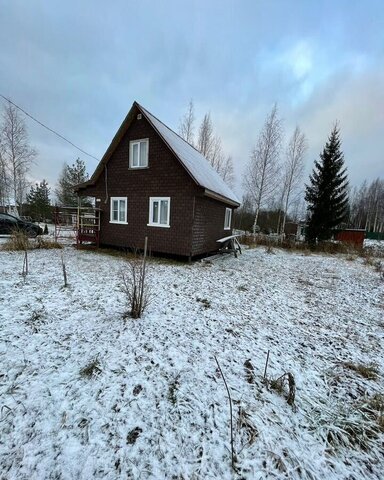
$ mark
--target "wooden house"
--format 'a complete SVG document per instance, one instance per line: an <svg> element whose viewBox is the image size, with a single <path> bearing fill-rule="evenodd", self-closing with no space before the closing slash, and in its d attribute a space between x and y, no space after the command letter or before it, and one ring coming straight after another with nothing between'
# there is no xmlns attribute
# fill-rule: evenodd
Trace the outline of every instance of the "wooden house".
<svg viewBox="0 0 384 480"><path fill-rule="evenodd" d="M78 185L75 189L80 197L94 197L100 216L99 222L100 226L99 239L101 245L132 248L142 248L146 235L150 251L190 258L219 250L218 239L230 235L232 226L232 212L241 204L236 196L209 163L197 150L135 101L89 181Z"/></svg>

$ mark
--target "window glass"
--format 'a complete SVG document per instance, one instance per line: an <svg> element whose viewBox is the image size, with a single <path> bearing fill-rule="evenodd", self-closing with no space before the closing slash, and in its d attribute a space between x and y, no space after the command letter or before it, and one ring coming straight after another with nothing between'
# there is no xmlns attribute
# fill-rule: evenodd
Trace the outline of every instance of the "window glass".
<svg viewBox="0 0 384 480"><path fill-rule="evenodd" d="M113 222L114 221L118 221L118 200L113 200L112 215Z"/></svg>
<svg viewBox="0 0 384 480"><path fill-rule="evenodd" d="M167 200L163 200L161 201L160 214L160 223L163 224L167 224L168 222L168 202Z"/></svg>
<svg viewBox="0 0 384 480"><path fill-rule="evenodd" d="M153 211L152 222L154 223L158 223L158 210L159 203L158 201L154 201L153 204Z"/></svg>
<svg viewBox="0 0 384 480"><path fill-rule="evenodd" d="M147 157L148 145L146 141L142 142L140 142L140 166L144 167L147 166Z"/></svg>
<svg viewBox="0 0 384 480"><path fill-rule="evenodd" d="M139 143L134 143L132 146L132 166L138 166L139 164Z"/></svg>
<svg viewBox="0 0 384 480"><path fill-rule="evenodd" d="M225 213L224 229L228 229L229 231L231 224L231 220L232 210L230 208L226 208Z"/></svg>
<svg viewBox="0 0 384 480"><path fill-rule="evenodd" d="M119 220L120 222L124 222L126 217L125 216L125 202L124 200L120 200L119 216Z"/></svg>

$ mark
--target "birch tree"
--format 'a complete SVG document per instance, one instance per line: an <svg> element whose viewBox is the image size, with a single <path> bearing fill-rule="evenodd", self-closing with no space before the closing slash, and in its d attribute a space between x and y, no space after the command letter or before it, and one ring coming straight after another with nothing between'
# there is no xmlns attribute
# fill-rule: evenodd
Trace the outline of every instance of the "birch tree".
<svg viewBox="0 0 384 480"><path fill-rule="evenodd" d="M286 149L285 164L284 162L282 205L283 217L280 229L280 233L284 233L285 226L288 210L292 202L297 195L297 191L300 186L304 171L304 158L307 148L306 136L301 131L297 125Z"/></svg>
<svg viewBox="0 0 384 480"><path fill-rule="evenodd" d="M197 147L198 151L212 163L214 162L214 158L217 154L217 151L220 146L215 138L213 131L213 127L210 115L210 113L204 114L204 117L199 128L197 143Z"/></svg>
<svg viewBox="0 0 384 480"><path fill-rule="evenodd" d="M0 139L0 206L3 205L3 206L7 203L9 203L8 198L9 197L8 192L8 183L7 172L3 153L1 141L1 137Z"/></svg>
<svg viewBox="0 0 384 480"><path fill-rule="evenodd" d="M10 193L13 197L16 206L21 207L26 189L28 185L27 178L27 174L36 155L36 152L29 144L28 136L24 120L19 113L16 107L11 104L7 104L4 109L2 118L1 131L2 156Z"/></svg>
<svg viewBox="0 0 384 480"><path fill-rule="evenodd" d="M258 220L261 207L265 202L270 201L272 197L275 193L279 183L280 154L282 137L283 132L282 127L282 122L278 115L278 110L276 105L274 105L264 124L264 125L259 135L257 143L252 152L248 163L243 181L246 192L252 199L255 207L255 216L253 224L253 233L256 233Z"/></svg>
<svg viewBox="0 0 384 480"><path fill-rule="evenodd" d="M232 156L224 154L221 138L215 134L213 125L210 113L206 113L203 118L199 127L196 142L194 137L195 127L194 105L191 99L186 112L180 121L178 132L181 137L193 146L208 160L211 165L228 185L233 186L234 180L234 170Z"/></svg>
<svg viewBox="0 0 384 480"><path fill-rule="evenodd" d="M208 112L204 117L199 128L199 132L197 144L197 148L204 157L209 161L211 165L229 186L233 186L234 180L234 170L232 157L229 155L225 155L224 151L223 151L221 138L217 135L215 135L211 118Z"/></svg>
<svg viewBox="0 0 384 480"><path fill-rule="evenodd" d="M195 121L193 100L190 100L187 111L184 115L180 121L179 128L179 133L182 138L186 141L192 145L194 144L194 121Z"/></svg>

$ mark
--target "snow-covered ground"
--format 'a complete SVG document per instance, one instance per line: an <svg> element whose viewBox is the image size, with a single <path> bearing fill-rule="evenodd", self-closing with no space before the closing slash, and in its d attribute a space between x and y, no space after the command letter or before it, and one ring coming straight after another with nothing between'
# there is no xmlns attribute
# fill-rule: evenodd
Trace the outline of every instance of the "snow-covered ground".
<svg viewBox="0 0 384 480"><path fill-rule="evenodd" d="M375 269L358 258L301 254L276 250L271 255L262 247L246 251L237 259L227 256L210 263L181 264L157 260L150 263L149 276L152 287L152 300L142 320L122 320L125 307L119 287L119 273L125 261L119 257L65 247L64 253L70 286L63 289L61 250L34 250L29 253L29 276L21 277L23 252L0 252L0 479L8 479L201 479L380 479L384 471L384 422L375 406L383 393L384 347L384 285ZM288 405L284 393L269 387L262 379L269 349L268 379L276 379L286 372L291 372L297 386L294 407ZM229 405L225 386L213 356L216 355L233 397L234 445L237 473L231 470ZM253 372L243 366L250 359Z"/></svg>

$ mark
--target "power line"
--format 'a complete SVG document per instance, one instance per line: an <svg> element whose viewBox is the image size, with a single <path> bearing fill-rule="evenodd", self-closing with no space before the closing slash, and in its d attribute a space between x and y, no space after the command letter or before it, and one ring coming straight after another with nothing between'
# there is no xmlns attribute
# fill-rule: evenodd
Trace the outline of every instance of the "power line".
<svg viewBox="0 0 384 480"><path fill-rule="evenodd" d="M101 160L97 158L91 154L88 153L76 145L65 137L41 122L22 108L0 93L0 97L1 97L26 115L41 126L57 136L68 143L75 148L84 154L98 161L100 161Z"/></svg>

